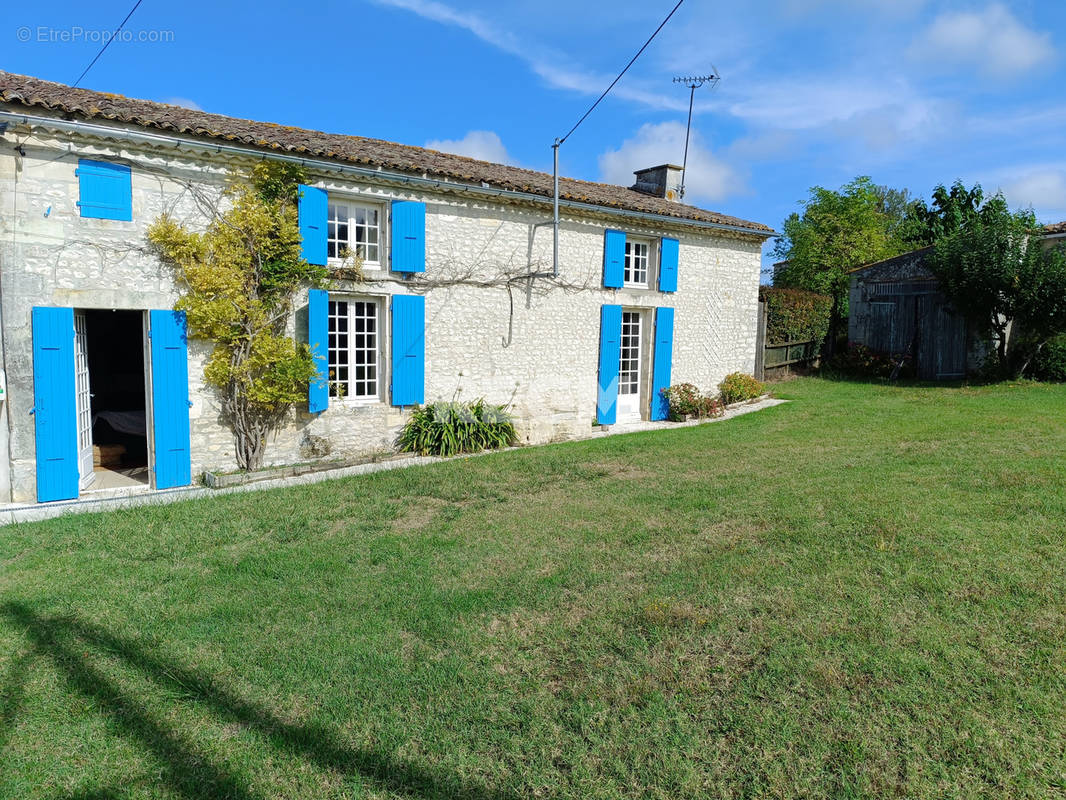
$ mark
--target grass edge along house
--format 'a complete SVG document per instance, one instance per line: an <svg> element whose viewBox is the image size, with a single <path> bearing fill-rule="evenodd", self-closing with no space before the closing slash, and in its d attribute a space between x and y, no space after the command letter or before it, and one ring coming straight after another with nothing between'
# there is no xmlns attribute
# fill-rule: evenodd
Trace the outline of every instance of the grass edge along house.
<svg viewBox="0 0 1066 800"><path fill-rule="evenodd" d="M151 490L188 485L203 471L235 468L232 434L202 370L212 344L187 336L173 274L145 247L145 229L164 212L190 229L203 229L218 209L226 183L264 159L295 160L308 172L299 210L304 258L331 271L326 291L310 290L300 298L289 325L292 335L326 357L329 381L312 385L308 402L291 413L267 444L267 465L362 454L392 447L412 405L455 397L510 404L522 442L535 443L571 438L597 425L665 418L659 388L684 381L711 389L728 373L753 371L761 248L771 228L673 201L679 170L669 165L638 171L634 188L562 179L558 272L552 262L551 175L378 140L244 120L0 73L0 273L5 401L0 408L0 501L41 502L72 499L96 488L127 485ZM362 278L343 268L346 252L362 258Z"/></svg>

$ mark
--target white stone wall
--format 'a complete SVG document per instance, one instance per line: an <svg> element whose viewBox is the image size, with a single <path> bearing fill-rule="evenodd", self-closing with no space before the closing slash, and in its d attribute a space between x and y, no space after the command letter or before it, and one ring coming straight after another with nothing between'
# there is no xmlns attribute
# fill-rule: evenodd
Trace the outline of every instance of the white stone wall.
<svg viewBox="0 0 1066 800"><path fill-rule="evenodd" d="M657 306L675 307L673 380L711 389L730 371L753 371L761 239L723 235L684 226L655 229L609 217L563 216L559 281L541 277L501 286L500 273L551 272L551 230L544 209L409 191L400 186L355 184L338 174L317 176L328 190L427 202L427 273L405 281L388 273L368 271L365 284L335 283L330 292L386 299L397 292L426 294L426 400L483 397L494 403L511 403L524 442L534 443L566 438L589 429L595 418L600 305L609 302L650 310ZM73 137L51 138L40 132L24 142L26 157L17 157L8 146L0 152L0 259L4 359L9 391L3 413L10 432L10 497L18 502L35 499L35 478L30 308L39 305L148 310L172 307L178 294L169 271L143 250L145 229L164 210L191 226L202 227L207 219L199 201L217 196L235 159L219 160L175 150L135 150L126 145ZM390 449L406 415L387 404L387 391L381 404L335 402L318 417L299 409L268 447L268 463L303 461L301 446L310 435L327 439L334 457ZM680 240L678 292L602 290L603 230L616 227L636 236L670 235ZM194 341L189 345L193 475L208 469L233 469L232 441L213 393L202 381L206 343ZM76 168L78 156L120 159L133 165L133 222L80 219ZM650 391L650 368L642 397L646 414ZM306 335L297 321L297 336Z"/></svg>

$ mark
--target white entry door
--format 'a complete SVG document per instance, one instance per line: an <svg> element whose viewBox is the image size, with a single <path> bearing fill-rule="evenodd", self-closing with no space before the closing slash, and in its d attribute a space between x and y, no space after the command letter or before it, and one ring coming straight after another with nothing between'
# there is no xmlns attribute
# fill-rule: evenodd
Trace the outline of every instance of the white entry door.
<svg viewBox="0 0 1066 800"><path fill-rule="evenodd" d="M75 380L79 481L80 488L85 488L91 484L94 479L89 370L88 366L86 317L84 312L75 310L74 314L75 330Z"/></svg>
<svg viewBox="0 0 1066 800"><path fill-rule="evenodd" d="M640 420L640 394L642 319L640 312L630 311L623 311L622 319L620 347L619 386L618 392L617 415L618 422L631 422Z"/></svg>

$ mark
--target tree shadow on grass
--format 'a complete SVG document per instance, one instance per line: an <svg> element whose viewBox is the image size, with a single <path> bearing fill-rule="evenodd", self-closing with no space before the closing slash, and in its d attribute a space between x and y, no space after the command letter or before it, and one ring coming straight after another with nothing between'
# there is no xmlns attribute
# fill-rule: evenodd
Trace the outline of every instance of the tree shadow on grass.
<svg viewBox="0 0 1066 800"><path fill-rule="evenodd" d="M32 659L31 654L16 654L0 688L0 754L6 752L6 745L16 722L24 702L25 692L25 684L28 674L28 668Z"/></svg>
<svg viewBox="0 0 1066 800"><path fill-rule="evenodd" d="M347 747L326 727L313 724L303 725L288 723L265 707L237 696L209 675L170 662L150 652L134 640L70 616L41 616L22 602L6 602L0 612L27 632L37 653L50 659L71 689L94 701L112 724L153 754L162 765L161 779L175 792L189 798L255 800L256 795L250 790L243 776L215 762L182 736L159 722L132 696L87 658L88 649L117 658L185 701L209 708L219 719L248 726L278 750L294 754L321 769L361 776L385 790L425 798L461 797L476 800L516 800L515 796L470 783L443 771L436 772L381 752ZM102 798L115 796L105 788L77 796Z"/></svg>
<svg viewBox="0 0 1066 800"><path fill-rule="evenodd" d="M965 379L951 379L937 380L921 379L914 377L900 377L894 380L887 377L824 368L808 376L835 383L862 384L888 388L918 388L941 389L961 388L967 386L975 386L988 385L995 382L972 377ZM779 384L787 384L787 381L780 381Z"/></svg>

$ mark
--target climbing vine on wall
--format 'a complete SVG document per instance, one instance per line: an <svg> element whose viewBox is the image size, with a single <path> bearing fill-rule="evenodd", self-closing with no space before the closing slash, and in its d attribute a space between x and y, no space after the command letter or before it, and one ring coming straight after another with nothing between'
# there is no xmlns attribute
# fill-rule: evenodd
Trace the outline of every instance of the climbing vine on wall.
<svg viewBox="0 0 1066 800"><path fill-rule="evenodd" d="M175 271L182 294L175 308L186 311L191 335L214 343L204 371L205 380L218 390L225 415L233 430L237 465L249 471L262 465L268 434L277 428L296 403L305 401L314 370L309 347L296 343L286 330L298 292L307 285L320 286L326 281L326 268L309 265L300 255L300 235L297 220L298 184L307 179L298 166L264 161L226 190L205 231L191 231L165 212L151 224L147 236L150 248Z"/></svg>

